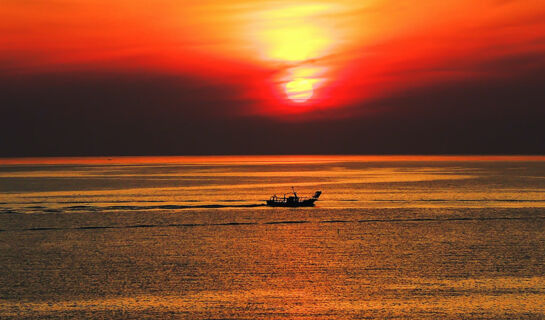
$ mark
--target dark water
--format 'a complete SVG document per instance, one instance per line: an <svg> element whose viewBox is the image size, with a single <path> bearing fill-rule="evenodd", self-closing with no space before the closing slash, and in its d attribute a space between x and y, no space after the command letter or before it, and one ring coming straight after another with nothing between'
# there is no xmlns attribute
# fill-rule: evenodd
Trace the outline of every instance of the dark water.
<svg viewBox="0 0 545 320"><path fill-rule="evenodd" d="M203 157L195 158L87 159L5 161L0 167L0 318L93 318L274 319L545 319L545 160L536 158L502 158L491 160L475 158L315 157ZM293 187L303 196L318 190L325 192L315 208L269 208L262 205L271 194L282 195Z"/></svg>

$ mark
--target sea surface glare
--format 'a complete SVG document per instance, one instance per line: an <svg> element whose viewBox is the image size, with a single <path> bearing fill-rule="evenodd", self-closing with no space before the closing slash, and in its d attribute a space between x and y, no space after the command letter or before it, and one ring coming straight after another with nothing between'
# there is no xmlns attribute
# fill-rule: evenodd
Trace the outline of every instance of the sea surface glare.
<svg viewBox="0 0 545 320"><path fill-rule="evenodd" d="M545 319L545 157L406 157L302 156L294 157L175 157L153 158L0 159L0 319L28 319L88 318L103 319L268 319ZM270 208L263 205L270 196L289 193L293 185L300 196L310 196L317 190L324 191L315 208Z"/></svg>

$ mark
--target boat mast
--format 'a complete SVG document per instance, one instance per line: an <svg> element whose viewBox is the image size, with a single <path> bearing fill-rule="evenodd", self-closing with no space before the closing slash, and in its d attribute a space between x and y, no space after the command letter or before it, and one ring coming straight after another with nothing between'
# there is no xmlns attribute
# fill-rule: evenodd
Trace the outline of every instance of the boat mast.
<svg viewBox="0 0 545 320"><path fill-rule="evenodd" d="M295 198L298 199L297 193L295 191L293 186L292 185L292 190Z"/></svg>

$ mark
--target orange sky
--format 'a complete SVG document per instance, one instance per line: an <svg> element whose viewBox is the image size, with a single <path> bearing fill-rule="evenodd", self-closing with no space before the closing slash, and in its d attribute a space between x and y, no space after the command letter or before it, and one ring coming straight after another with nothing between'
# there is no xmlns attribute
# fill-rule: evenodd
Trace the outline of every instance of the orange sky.
<svg viewBox="0 0 545 320"><path fill-rule="evenodd" d="M252 101L252 109L245 112L257 114L297 113L324 109L337 108L434 83L463 80L509 77L533 68L533 63L544 58L524 60L525 57L543 57L545 52L545 2L541 0L486 0L480 1L458 0L435 0L405 1L383 0L355 1L273 1L219 0L185 1L164 0L152 1L130 0L37 0L33 1L3 0L0 4L0 70L7 74L28 74L65 71L152 72L193 77L236 87L240 99ZM369 112L362 106L360 113Z"/></svg>

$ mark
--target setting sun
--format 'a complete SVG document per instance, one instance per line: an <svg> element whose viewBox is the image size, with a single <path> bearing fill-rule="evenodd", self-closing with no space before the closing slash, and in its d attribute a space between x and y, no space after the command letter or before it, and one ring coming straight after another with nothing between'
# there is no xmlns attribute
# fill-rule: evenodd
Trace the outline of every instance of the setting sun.
<svg viewBox="0 0 545 320"><path fill-rule="evenodd" d="M305 102L312 97L313 93L313 86L311 81L303 78L299 78L294 80L287 83L285 87L286 93L288 98L293 101L299 103Z"/></svg>
<svg viewBox="0 0 545 320"><path fill-rule="evenodd" d="M275 80L283 85L277 89L284 90L289 101L300 103L308 101L314 95L317 88L323 85L329 66L321 60L334 52L339 43L341 37L332 17L341 9L337 6L332 4L304 4L300 5L268 9L261 12L252 28L256 47L262 60L270 63L274 63L284 67L283 71L278 73Z"/></svg>

